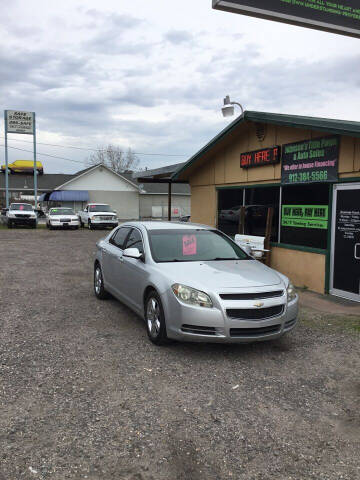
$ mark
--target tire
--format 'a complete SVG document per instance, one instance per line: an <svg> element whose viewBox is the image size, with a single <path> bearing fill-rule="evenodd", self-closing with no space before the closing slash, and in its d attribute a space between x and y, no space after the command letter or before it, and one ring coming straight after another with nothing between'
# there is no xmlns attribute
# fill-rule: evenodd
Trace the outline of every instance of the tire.
<svg viewBox="0 0 360 480"><path fill-rule="evenodd" d="M94 291L95 295L98 299L103 300L107 299L109 296L108 292L105 290L104 285L102 272L101 267L99 263L97 263L96 265L95 263L94 274Z"/></svg>
<svg viewBox="0 0 360 480"><path fill-rule="evenodd" d="M9 219L8 224L8 228L11 229L13 228L13 225L11 221Z"/></svg>
<svg viewBox="0 0 360 480"><path fill-rule="evenodd" d="M46 228L49 229L49 225L46 221Z"/></svg>
<svg viewBox="0 0 360 480"><path fill-rule="evenodd" d="M92 224L90 220L88 220L88 226L89 230L93 230L93 228Z"/></svg>
<svg viewBox="0 0 360 480"><path fill-rule="evenodd" d="M81 218L79 218L80 226L80 228L84 228L84 224Z"/></svg>
<svg viewBox="0 0 360 480"><path fill-rule="evenodd" d="M145 303L145 318L147 333L149 338L151 342L158 346L165 345L170 343L166 331L166 324L165 317L162 304L160 297L156 291L151 291L147 297Z"/></svg>

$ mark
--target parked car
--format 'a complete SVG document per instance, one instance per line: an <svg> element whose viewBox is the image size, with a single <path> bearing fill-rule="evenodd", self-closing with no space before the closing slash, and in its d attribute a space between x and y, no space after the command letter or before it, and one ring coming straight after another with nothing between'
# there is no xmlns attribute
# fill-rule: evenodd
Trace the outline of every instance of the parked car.
<svg viewBox="0 0 360 480"><path fill-rule="evenodd" d="M79 217L74 213L73 209L66 207L57 207L55 208L50 208L46 216L46 224L47 228L51 229L58 228L66 228L79 229Z"/></svg>
<svg viewBox="0 0 360 480"><path fill-rule="evenodd" d="M220 210L219 215L219 220L222 221L226 221L236 223L240 222L239 221L239 217L240 213L241 205L237 205L230 208L231 209L226 209Z"/></svg>
<svg viewBox="0 0 360 480"><path fill-rule="evenodd" d="M122 225L98 242L94 266L94 294L100 299L105 299L109 292L127 305L145 320L148 335L151 341L158 345L166 343L168 339L205 342L248 342L275 339L292 330L296 326L298 311L298 295L287 277L255 260L243 251L239 246L223 233L213 228L199 225L163 222L130 222Z"/></svg>
<svg viewBox="0 0 360 480"><path fill-rule="evenodd" d="M33 228L37 228L37 216L32 205L27 203L11 203L9 209L6 210L6 221L8 228L12 228L14 226L23 225L27 225Z"/></svg>
<svg viewBox="0 0 360 480"><path fill-rule="evenodd" d="M31 160L17 160L12 163L8 164L8 167L9 173L33 173L34 169L34 162ZM36 166L38 174L42 175L43 173L43 166L41 162L37 160L36 165ZM5 173L6 165L1 165L1 169L3 173L4 171Z"/></svg>
<svg viewBox="0 0 360 480"><path fill-rule="evenodd" d="M89 203L84 210L78 212L81 227L87 225L89 229L109 227L113 229L114 227L118 226L118 221L116 213L108 204L93 203Z"/></svg>

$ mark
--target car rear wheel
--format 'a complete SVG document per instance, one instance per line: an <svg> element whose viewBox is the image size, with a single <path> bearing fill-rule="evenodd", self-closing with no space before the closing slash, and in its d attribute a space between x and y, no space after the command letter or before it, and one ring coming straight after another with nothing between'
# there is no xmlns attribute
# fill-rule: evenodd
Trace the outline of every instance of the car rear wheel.
<svg viewBox="0 0 360 480"><path fill-rule="evenodd" d="M95 265L94 274L94 291L97 298L101 300L107 299L109 295L107 291L105 290L104 285L102 271L100 266L98 263Z"/></svg>
<svg viewBox="0 0 360 480"><path fill-rule="evenodd" d="M150 341L156 345L164 345L169 343L166 331L166 326L165 317L161 300L158 294L154 291L148 295L145 304L145 316L147 332Z"/></svg>

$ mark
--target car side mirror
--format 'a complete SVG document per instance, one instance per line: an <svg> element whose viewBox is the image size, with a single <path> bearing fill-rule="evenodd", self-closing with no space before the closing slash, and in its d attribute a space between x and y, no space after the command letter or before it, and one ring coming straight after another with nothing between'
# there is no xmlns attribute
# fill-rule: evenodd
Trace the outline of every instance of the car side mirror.
<svg viewBox="0 0 360 480"><path fill-rule="evenodd" d="M128 257L138 259L142 258L142 253L137 249L139 248L126 248L123 253L124 258L125 257Z"/></svg>

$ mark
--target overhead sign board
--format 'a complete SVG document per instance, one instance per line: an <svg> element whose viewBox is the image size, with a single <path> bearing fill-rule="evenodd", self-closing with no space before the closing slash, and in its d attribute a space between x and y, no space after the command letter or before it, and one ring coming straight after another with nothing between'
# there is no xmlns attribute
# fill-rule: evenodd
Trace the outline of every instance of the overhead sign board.
<svg viewBox="0 0 360 480"><path fill-rule="evenodd" d="M5 110L5 124L6 132L9 133L30 134L34 134L34 113L32 112L21 111L11 110Z"/></svg>
<svg viewBox="0 0 360 480"><path fill-rule="evenodd" d="M275 147L262 149L260 150L249 152L241 154L240 159L240 164L241 168L249 168L259 166L276 164L280 162L280 146Z"/></svg>
<svg viewBox="0 0 360 480"><path fill-rule="evenodd" d="M213 0L213 8L217 9L270 20L336 33L360 38L360 4L359 0L341 0L337 1L317 0Z"/></svg>
<svg viewBox="0 0 360 480"><path fill-rule="evenodd" d="M338 178L339 136L334 136L319 138L283 145L282 150L282 184L292 184L322 182L336 182Z"/></svg>

